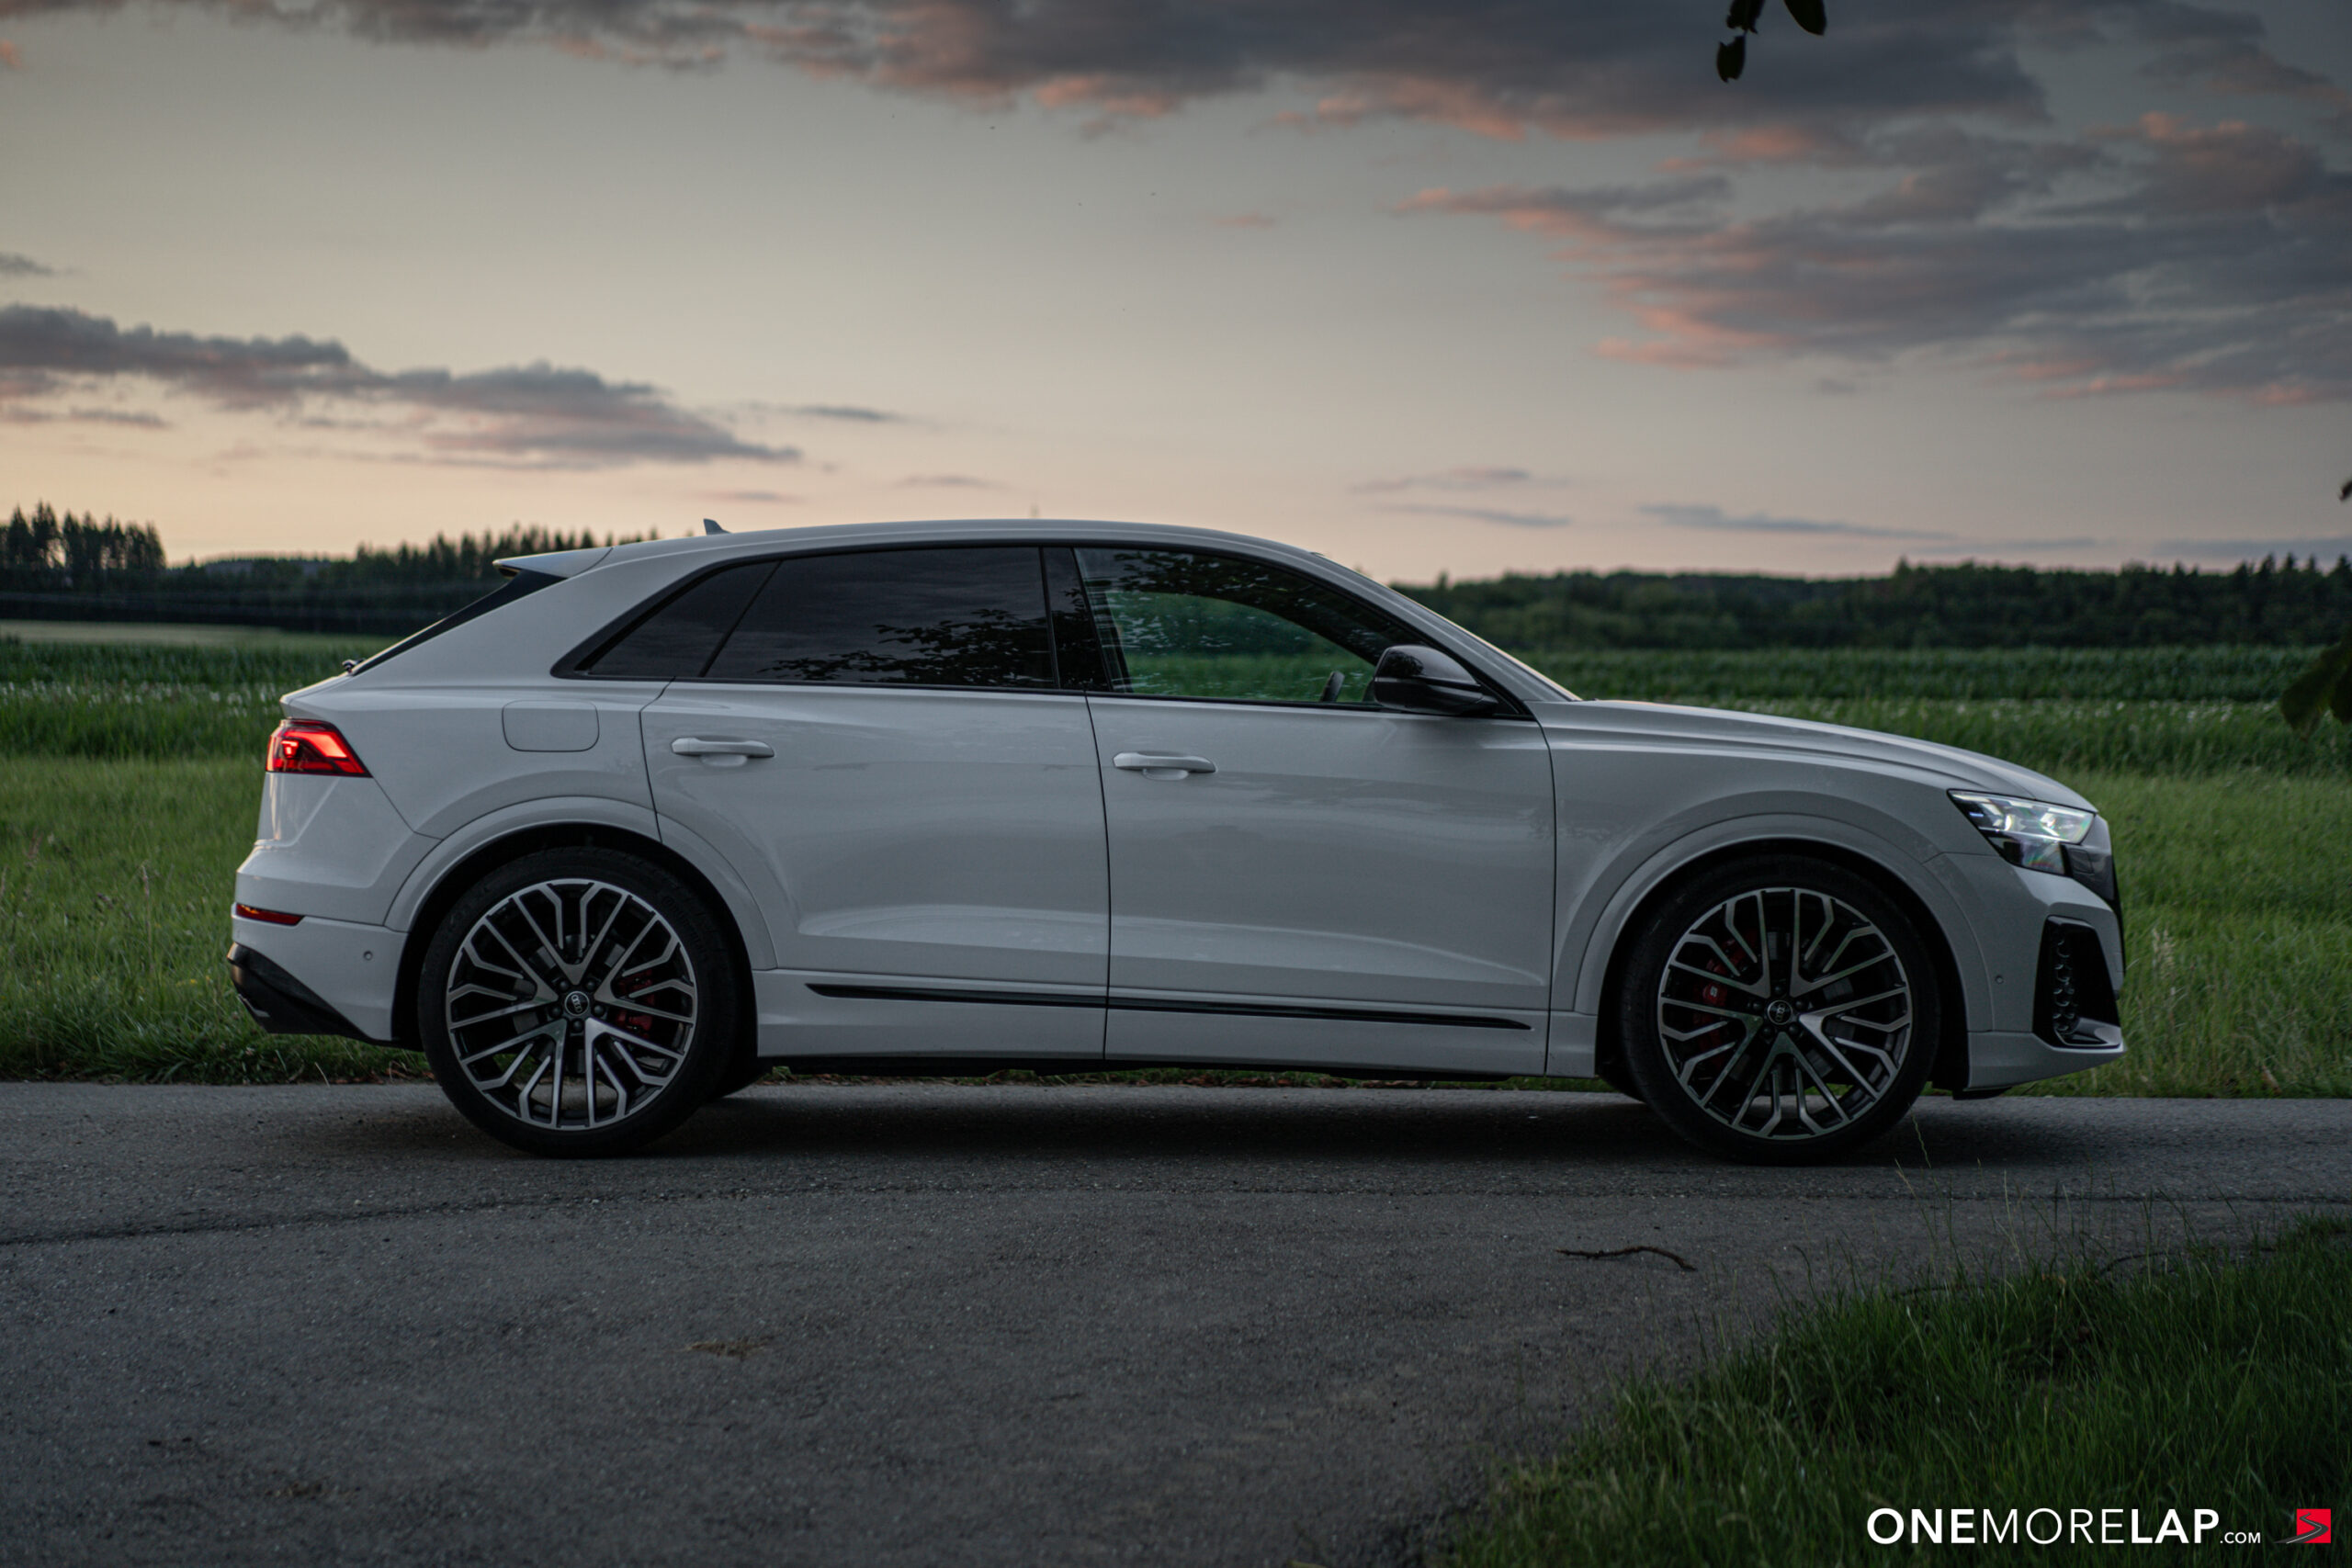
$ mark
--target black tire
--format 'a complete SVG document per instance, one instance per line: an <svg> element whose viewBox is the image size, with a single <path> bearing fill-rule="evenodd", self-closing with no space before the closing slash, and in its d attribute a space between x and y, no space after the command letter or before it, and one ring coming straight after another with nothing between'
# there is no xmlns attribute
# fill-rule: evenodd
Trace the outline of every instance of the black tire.
<svg viewBox="0 0 2352 1568"><path fill-rule="evenodd" d="M490 873L450 908L430 939L420 971L416 1014L434 1076L457 1109L492 1136L529 1153L581 1156L625 1154L671 1131L705 1102L737 1058L741 1004L730 947L707 902L666 869L617 850L565 848L532 853Z"/></svg>
<svg viewBox="0 0 2352 1568"><path fill-rule="evenodd" d="M1905 1114L1925 1086L1941 1035L1943 999L1929 950L1912 919L1873 882L1834 863L1793 854L1739 861L1702 874L1668 895L1634 941L1620 989L1618 1022L1625 1066L1643 1100L1679 1134L1702 1147L1753 1163L1795 1164L1831 1158L1884 1132Z"/></svg>
<svg viewBox="0 0 2352 1568"><path fill-rule="evenodd" d="M709 1097L714 1100L729 1097L765 1078L775 1066L776 1063L759 1059L746 1042L718 1077Z"/></svg>
<svg viewBox="0 0 2352 1568"><path fill-rule="evenodd" d="M1638 1102L1644 1101L1644 1095L1631 1075L1620 1062L1612 1062L1596 1070L1596 1076L1612 1090Z"/></svg>

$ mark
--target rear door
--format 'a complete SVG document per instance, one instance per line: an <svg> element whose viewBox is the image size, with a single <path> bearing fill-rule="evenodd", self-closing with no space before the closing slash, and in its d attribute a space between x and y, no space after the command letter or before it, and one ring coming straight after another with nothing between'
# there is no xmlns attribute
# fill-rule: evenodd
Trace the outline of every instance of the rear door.
<svg viewBox="0 0 2352 1568"><path fill-rule="evenodd" d="M1246 558L1185 550L1079 548L1075 560L1101 637L1103 694L1091 699L1108 823L1111 879L1110 1057L1234 1060L1366 1068L1535 1074L1543 1069L1548 1007L1554 868L1553 785L1547 745L1528 717L1437 717L1385 711L1369 703L1370 672L1385 647L1422 638L1379 610L1314 579Z"/></svg>
<svg viewBox="0 0 2352 1568"><path fill-rule="evenodd" d="M1037 547L975 545L806 555L730 568L691 586L615 649L621 673L633 639L673 661L714 649L643 713L647 761L663 829L693 834L739 869L763 906L779 967L756 976L763 1055L896 1055L931 1053L1095 1058L1102 1054L1108 933L1104 825L1086 699L1059 688Z"/></svg>

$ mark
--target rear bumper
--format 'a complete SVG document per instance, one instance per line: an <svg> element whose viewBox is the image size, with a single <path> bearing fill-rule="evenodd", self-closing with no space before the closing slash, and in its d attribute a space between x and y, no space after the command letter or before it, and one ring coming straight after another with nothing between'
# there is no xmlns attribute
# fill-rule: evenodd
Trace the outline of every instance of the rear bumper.
<svg viewBox="0 0 2352 1568"><path fill-rule="evenodd" d="M235 989L262 1027L273 1032L337 1034L380 1043L395 1043L394 991L406 934L381 927L308 916L293 926L265 923L232 915L229 957Z"/></svg>
<svg viewBox="0 0 2352 1568"><path fill-rule="evenodd" d="M368 1037L337 1010L270 958L241 943L232 943L226 953L234 990L251 1016L266 1032L283 1034L337 1035L364 1040Z"/></svg>

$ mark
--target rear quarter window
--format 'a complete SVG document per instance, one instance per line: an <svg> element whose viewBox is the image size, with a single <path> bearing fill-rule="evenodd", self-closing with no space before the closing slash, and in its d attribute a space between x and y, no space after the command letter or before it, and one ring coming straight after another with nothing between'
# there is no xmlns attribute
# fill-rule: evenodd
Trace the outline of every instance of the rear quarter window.
<svg viewBox="0 0 2352 1568"><path fill-rule="evenodd" d="M572 672L604 679L663 681L700 676L776 566L774 561L757 561L712 572L676 591L578 661Z"/></svg>

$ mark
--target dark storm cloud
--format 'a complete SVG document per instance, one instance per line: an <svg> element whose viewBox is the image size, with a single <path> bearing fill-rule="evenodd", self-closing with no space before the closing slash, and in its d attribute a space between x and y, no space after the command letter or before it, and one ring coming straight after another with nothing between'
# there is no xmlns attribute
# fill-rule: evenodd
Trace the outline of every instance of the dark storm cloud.
<svg viewBox="0 0 2352 1568"><path fill-rule="evenodd" d="M373 40L467 46L530 42L590 56L692 68L741 55L894 90L980 102L1020 96L1114 115L1160 115L1194 99L1298 82L1321 96L1306 120L1341 124L1377 115L1439 119L1496 135L1599 135L1793 118L1827 122L1957 110L2037 118L2042 96L2016 57L2020 16L2050 8L2026 0L1883 0L1848 9L1822 40L1778 28L1770 64L1731 93L1714 79L1709 60L1721 9L1716 0L1626 6L1614 0L1245 0L1213 6L1136 0L148 0L148 10L197 7L250 21L339 29ZM124 9L129 0L0 0L0 19L55 11Z"/></svg>
<svg viewBox="0 0 2352 1568"><path fill-rule="evenodd" d="M55 270L22 254L0 252L0 277L43 277L56 276Z"/></svg>
<svg viewBox="0 0 2352 1568"><path fill-rule="evenodd" d="M609 381L592 371L538 364L464 374L432 368L387 373L367 367L333 340L210 337L132 327L75 310L16 305L0 309L0 407L20 417L42 417L43 403L74 389L141 380L231 411L268 411L333 427L353 422L309 413L320 404L355 405L396 415L398 429L448 460L504 460L555 467L601 467L639 462L696 463L717 458L796 461L796 450L745 443L713 421L676 406L648 384Z"/></svg>
<svg viewBox="0 0 2352 1568"><path fill-rule="evenodd" d="M1600 344L1614 358L1697 367L1803 354L1878 362L1918 349L1973 352L2056 396L2177 388L2280 404L2352 398L2352 177L2331 169L2312 147L2275 130L2229 120L2210 128L2152 113L2134 124L2053 141L1927 130L1871 139L1862 151L1886 171L1881 189L1850 201L1741 219L1718 214L1700 176L1632 188L1430 190L1400 204L1400 212L1480 215L1562 238L1564 261L1600 280L1650 335Z"/></svg>

